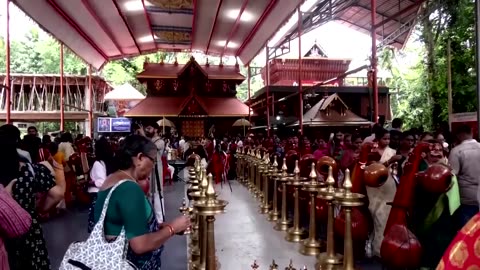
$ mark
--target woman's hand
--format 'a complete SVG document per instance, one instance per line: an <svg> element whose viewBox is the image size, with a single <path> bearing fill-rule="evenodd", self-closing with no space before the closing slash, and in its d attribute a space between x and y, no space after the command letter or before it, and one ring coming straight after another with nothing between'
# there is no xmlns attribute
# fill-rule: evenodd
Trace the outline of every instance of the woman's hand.
<svg viewBox="0 0 480 270"><path fill-rule="evenodd" d="M392 163L400 161L403 157L402 155L396 155L392 157L391 158L389 161L389 163Z"/></svg>
<svg viewBox="0 0 480 270"><path fill-rule="evenodd" d="M171 225L175 233L179 233L184 231L191 226L190 217L186 216L181 216L179 217L178 217L171 222L170 223L170 227Z"/></svg>
<svg viewBox="0 0 480 270"><path fill-rule="evenodd" d="M12 196L13 187L17 180L18 179L14 179L5 187L5 191L11 196Z"/></svg>

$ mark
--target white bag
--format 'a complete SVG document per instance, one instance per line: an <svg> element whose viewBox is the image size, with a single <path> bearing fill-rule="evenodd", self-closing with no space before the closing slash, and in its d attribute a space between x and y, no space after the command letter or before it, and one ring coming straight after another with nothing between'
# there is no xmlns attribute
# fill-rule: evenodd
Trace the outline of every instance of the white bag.
<svg viewBox="0 0 480 270"><path fill-rule="evenodd" d="M86 241L73 243L69 247L65 254L61 264L59 270L133 270L138 269L126 259L128 244L125 234L124 228L123 227L119 235L113 242L107 242L104 235L104 222L109 202L111 195L116 188L127 180L122 180L113 187L108 194L104 203L100 218L94 227L92 232Z"/></svg>

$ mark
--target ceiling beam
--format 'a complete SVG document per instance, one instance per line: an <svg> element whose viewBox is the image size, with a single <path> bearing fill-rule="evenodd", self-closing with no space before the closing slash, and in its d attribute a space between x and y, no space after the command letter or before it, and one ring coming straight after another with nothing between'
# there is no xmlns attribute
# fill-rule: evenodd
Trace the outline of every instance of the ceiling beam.
<svg viewBox="0 0 480 270"><path fill-rule="evenodd" d="M76 30L78 34L84 38L97 52L105 58L105 60L108 60L108 57L96 44L80 27L74 20L67 15L65 11L52 0L47 0L47 1L61 17L63 17L68 24Z"/></svg>
<svg viewBox="0 0 480 270"><path fill-rule="evenodd" d="M382 26L387 23L396 19L400 16L407 12L408 12L413 9L416 8L426 1L427 0L419 0L399 11L393 15L389 17L374 25L373 28L378 28L381 26Z"/></svg>
<svg viewBox="0 0 480 270"><path fill-rule="evenodd" d="M114 4L118 14L122 19L122 20L128 31L136 47L139 54L141 54L141 51L136 39L131 28L128 23L116 0L112 0L113 4Z"/></svg>
<svg viewBox="0 0 480 270"><path fill-rule="evenodd" d="M152 25L151 20L146 8L145 1L146 0L141 0L145 17L147 21L148 27L150 31L155 48L158 49L158 48L155 37L152 27Z"/></svg>
<svg viewBox="0 0 480 270"><path fill-rule="evenodd" d="M123 55L124 53L116 40L113 35L113 34L105 25L93 9L89 1L90 0L82 0L81 2L90 14L109 38L115 46L115 47L119 52L119 53Z"/></svg>
<svg viewBox="0 0 480 270"><path fill-rule="evenodd" d="M192 51L194 41L195 33L195 24L197 16L197 9L198 11L197 4L197 0L193 0L193 8L192 25L191 38L190 51Z"/></svg>
<svg viewBox="0 0 480 270"><path fill-rule="evenodd" d="M254 35L258 30L258 29L262 24L265 19L270 13L271 11L278 2L278 0L270 0L269 4L268 5L255 25L250 32L247 37L237 51L235 55L235 56L239 56L242 52L248 43L250 42Z"/></svg>
<svg viewBox="0 0 480 270"><path fill-rule="evenodd" d="M240 24L241 18L244 11L249 1L248 0L244 0L240 10L233 27L232 28L226 41L221 55L222 57L225 53L226 48L227 50L227 46L231 39L236 33Z"/></svg>
<svg viewBox="0 0 480 270"><path fill-rule="evenodd" d="M207 47L205 53L207 56L208 54L209 49L211 42L211 40L213 36L217 22L219 13L223 2L223 0L220 0L218 5L217 8L216 14L213 25L212 29L210 33L208 42Z"/></svg>

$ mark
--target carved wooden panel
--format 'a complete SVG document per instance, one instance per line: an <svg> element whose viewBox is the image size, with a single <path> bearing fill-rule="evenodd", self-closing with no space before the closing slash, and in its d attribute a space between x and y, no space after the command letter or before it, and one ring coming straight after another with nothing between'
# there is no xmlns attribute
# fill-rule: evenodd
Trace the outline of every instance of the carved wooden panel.
<svg viewBox="0 0 480 270"><path fill-rule="evenodd" d="M204 124L204 120L183 120L182 125L182 134L183 136L192 137L201 137L205 135Z"/></svg>

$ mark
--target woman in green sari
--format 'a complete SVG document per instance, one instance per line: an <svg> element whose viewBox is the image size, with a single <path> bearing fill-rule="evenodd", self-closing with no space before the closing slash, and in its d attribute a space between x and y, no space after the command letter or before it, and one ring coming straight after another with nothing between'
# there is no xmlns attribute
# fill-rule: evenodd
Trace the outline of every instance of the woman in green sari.
<svg viewBox="0 0 480 270"><path fill-rule="evenodd" d="M426 191L419 185L416 191L416 200L415 207L412 214L411 223L412 232L417 236L423 248L422 261L422 267L429 269L434 269L440 260L444 252L456 234L453 224L451 216L458 206L455 202L459 195L458 186L456 182L455 176L452 175L452 185L449 191L441 194L436 194ZM443 154L443 147L438 141L429 141L432 145L431 151L427 153L425 158L420 165L419 172L426 171L432 164L442 164L447 165L447 161Z"/></svg>

